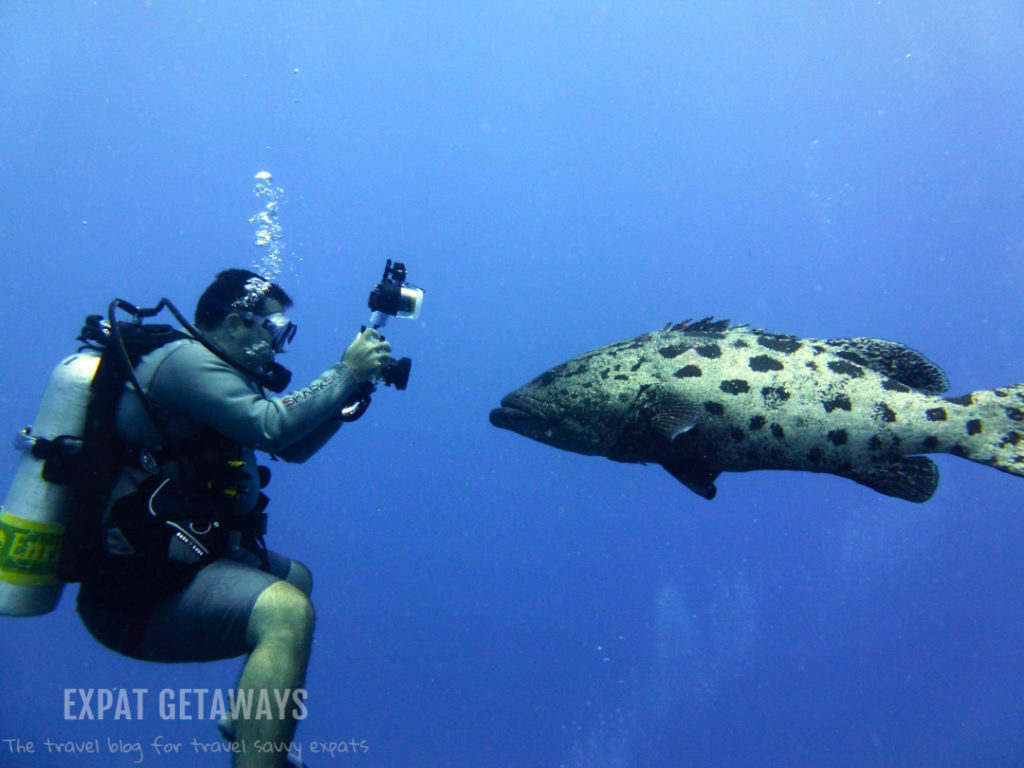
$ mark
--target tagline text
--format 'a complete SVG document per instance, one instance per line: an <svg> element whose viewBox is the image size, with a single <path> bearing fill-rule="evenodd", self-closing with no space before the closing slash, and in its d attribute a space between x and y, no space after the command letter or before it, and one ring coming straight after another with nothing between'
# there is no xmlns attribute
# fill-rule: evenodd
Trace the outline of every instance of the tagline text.
<svg viewBox="0 0 1024 768"><path fill-rule="evenodd" d="M238 742L229 742L224 740L202 741L195 738L183 742L167 740L164 736L158 736L148 743L108 737L73 740L46 738L41 741L16 738L0 738L0 754L37 755L67 755L70 761L76 756L108 754L125 756L129 762L137 764L144 762L147 756L158 758L170 755L219 754L236 754L245 752L291 754L300 759L304 753L335 758L342 756L365 754L371 750L365 740L318 740L275 742L257 740L248 745Z"/></svg>

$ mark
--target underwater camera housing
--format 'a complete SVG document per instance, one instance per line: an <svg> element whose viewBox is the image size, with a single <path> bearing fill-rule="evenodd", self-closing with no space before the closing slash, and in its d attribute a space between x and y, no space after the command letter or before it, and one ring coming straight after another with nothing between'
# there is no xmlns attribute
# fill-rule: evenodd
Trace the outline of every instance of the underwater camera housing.
<svg viewBox="0 0 1024 768"><path fill-rule="evenodd" d="M383 327L389 317L417 319L421 311L424 293L422 289L406 282L406 266L400 262L393 262L388 258L381 280L370 293L368 305L371 310L369 325L375 329ZM406 357L396 360L391 360L382 372L382 379L385 385L393 386L398 390L406 389L411 367L411 358Z"/></svg>

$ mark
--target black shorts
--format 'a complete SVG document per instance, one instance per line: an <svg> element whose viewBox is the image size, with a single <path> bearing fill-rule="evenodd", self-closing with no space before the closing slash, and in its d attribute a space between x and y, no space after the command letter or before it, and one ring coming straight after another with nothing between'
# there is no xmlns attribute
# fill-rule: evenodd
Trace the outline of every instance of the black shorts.
<svg viewBox="0 0 1024 768"><path fill-rule="evenodd" d="M84 582L78 596L78 611L86 628L102 644L122 654L142 660L166 662L197 662L232 658L252 651L246 637L249 617L259 595L275 582L286 580L308 591L308 570L297 562L271 551L266 552L266 564L256 552L240 549L187 575L171 570L161 573L159 565L146 564L145 578L127 569L107 571L102 579Z"/></svg>

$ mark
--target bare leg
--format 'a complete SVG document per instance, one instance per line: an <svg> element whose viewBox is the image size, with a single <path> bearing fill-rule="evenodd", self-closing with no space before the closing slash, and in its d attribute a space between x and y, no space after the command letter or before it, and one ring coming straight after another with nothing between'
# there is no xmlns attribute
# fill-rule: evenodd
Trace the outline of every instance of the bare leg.
<svg viewBox="0 0 1024 768"><path fill-rule="evenodd" d="M312 639L314 616L312 605L304 592L289 583L282 581L271 585L258 598L250 616L247 630L249 642L253 649L244 665L238 688L241 695L252 695L257 702L261 691L267 691L275 716L278 712L275 691L283 696L303 687ZM234 736L245 749L235 754L234 768L279 768L286 765L286 751L257 752L254 745L256 741L278 744L292 742L297 722L291 714L294 702L289 698L284 719L238 718L234 724Z"/></svg>

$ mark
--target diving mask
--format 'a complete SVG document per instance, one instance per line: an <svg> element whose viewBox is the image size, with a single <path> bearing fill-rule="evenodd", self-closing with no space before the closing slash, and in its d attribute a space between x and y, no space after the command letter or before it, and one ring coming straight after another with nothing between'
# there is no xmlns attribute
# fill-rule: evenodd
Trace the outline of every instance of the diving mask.
<svg viewBox="0 0 1024 768"><path fill-rule="evenodd" d="M291 321L282 313L273 313L269 315L263 316L250 312L245 312L245 319L250 322L255 322L270 334L270 345L276 354L284 353L297 332L297 325Z"/></svg>

